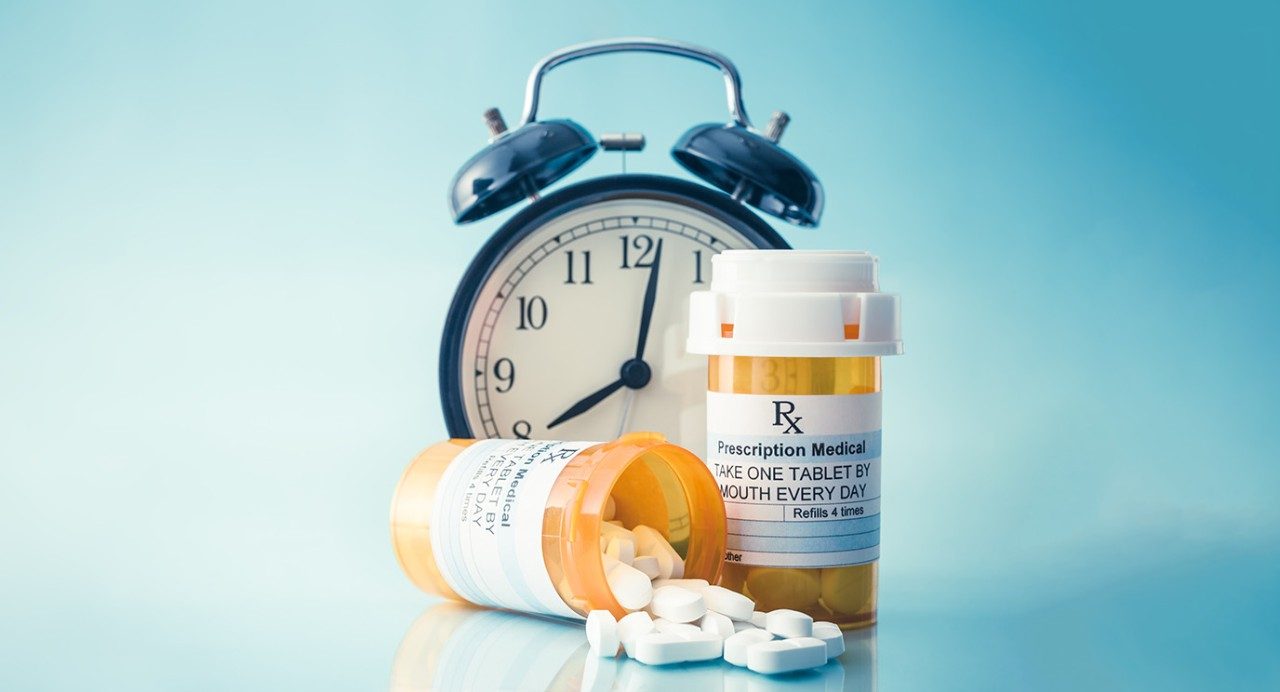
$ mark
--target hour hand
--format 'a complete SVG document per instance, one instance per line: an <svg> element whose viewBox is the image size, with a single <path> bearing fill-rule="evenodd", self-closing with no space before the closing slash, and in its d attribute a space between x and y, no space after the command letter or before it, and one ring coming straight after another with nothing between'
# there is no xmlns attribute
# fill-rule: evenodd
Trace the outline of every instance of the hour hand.
<svg viewBox="0 0 1280 692"><path fill-rule="evenodd" d="M547 428L552 428L589 410L617 390L624 386L624 380L620 378L577 402L547 425Z"/></svg>

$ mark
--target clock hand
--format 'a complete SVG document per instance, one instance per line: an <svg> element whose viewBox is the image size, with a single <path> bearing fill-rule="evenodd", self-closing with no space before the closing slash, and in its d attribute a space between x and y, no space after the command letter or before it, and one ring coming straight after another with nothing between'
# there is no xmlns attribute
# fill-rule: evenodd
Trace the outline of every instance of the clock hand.
<svg viewBox="0 0 1280 692"><path fill-rule="evenodd" d="M644 297L638 338L635 359L639 361L643 359L648 334L655 303L663 242L661 238L657 242L655 253L650 268L650 272Z"/></svg>
<svg viewBox="0 0 1280 692"><path fill-rule="evenodd" d="M636 357L624 363L620 378L599 390L583 398L547 425L548 430L589 410L611 394L624 386L633 390L641 388L649 381L651 372L647 364L642 361L655 303L663 240L659 238L650 267L650 272L643 302ZM625 424L630 405L628 400L622 423Z"/></svg>
<svg viewBox="0 0 1280 692"><path fill-rule="evenodd" d="M625 382L620 378L601 389L583 398L547 425L547 428L552 428L587 411L618 389L624 386Z"/></svg>

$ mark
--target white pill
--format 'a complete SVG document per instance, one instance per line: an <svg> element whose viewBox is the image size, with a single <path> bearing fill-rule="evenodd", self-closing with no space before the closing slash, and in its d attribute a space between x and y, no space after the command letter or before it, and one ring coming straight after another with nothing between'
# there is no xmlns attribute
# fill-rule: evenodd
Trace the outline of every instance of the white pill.
<svg viewBox="0 0 1280 692"><path fill-rule="evenodd" d="M634 658L634 641L638 637L655 631L655 626L649 614L644 611L639 611L628 614L618 621L617 630L619 639L627 655Z"/></svg>
<svg viewBox="0 0 1280 692"><path fill-rule="evenodd" d="M632 566L643 573L650 578L653 579L659 576L659 567L657 558L650 556L636 556L632 562Z"/></svg>
<svg viewBox="0 0 1280 692"><path fill-rule="evenodd" d="M776 636L781 637L812 637L813 620L811 616L794 610L786 609L778 609L768 613L766 621L766 629Z"/></svg>
<svg viewBox="0 0 1280 692"><path fill-rule="evenodd" d="M603 558L607 582L614 597L622 607L628 610L640 610L649 604L653 594L651 581L645 574L636 569L605 554Z"/></svg>
<svg viewBox="0 0 1280 692"><path fill-rule="evenodd" d="M593 610L587 616L585 625L587 639L593 652L596 656L609 657L616 656L620 643L617 629L618 623L608 610Z"/></svg>
<svg viewBox="0 0 1280 692"><path fill-rule="evenodd" d="M686 651L686 661L702 661L720 658L722 654L723 640L715 635L704 632L696 632L685 637L689 645Z"/></svg>
<svg viewBox="0 0 1280 692"><path fill-rule="evenodd" d="M725 639L735 633L733 622L726 616L720 613L709 610L701 619L699 623L702 631L715 635L722 639Z"/></svg>
<svg viewBox="0 0 1280 692"><path fill-rule="evenodd" d="M661 546L670 547L665 538L661 533L651 527L644 525L637 525L630 531L633 535L639 554L651 555L655 555Z"/></svg>
<svg viewBox="0 0 1280 692"><path fill-rule="evenodd" d="M767 626L767 613L760 611L753 611L750 621L754 626L765 630Z"/></svg>
<svg viewBox="0 0 1280 692"><path fill-rule="evenodd" d="M669 553L662 551L657 551L656 555L645 556L648 557L653 557L657 563L659 579L670 580L674 572L674 561Z"/></svg>
<svg viewBox="0 0 1280 692"><path fill-rule="evenodd" d="M676 623L660 618L654 620L654 625L657 631L663 633L672 634L683 637L687 637L702 630L696 625L685 623Z"/></svg>
<svg viewBox="0 0 1280 692"><path fill-rule="evenodd" d="M748 649L753 645L774 640L774 636L762 629L755 628L739 632L725 639L723 647L723 654L726 661L734 666L746 667L748 663Z"/></svg>
<svg viewBox="0 0 1280 692"><path fill-rule="evenodd" d="M620 524L612 522L606 522L601 524L601 536L607 540L619 537L624 537L636 543L636 538L632 532L622 527Z"/></svg>
<svg viewBox="0 0 1280 692"><path fill-rule="evenodd" d="M654 616L679 623L687 623L699 619L705 614L707 609L704 600L699 592L678 587L670 586L664 586L653 592L649 605L649 610Z"/></svg>
<svg viewBox="0 0 1280 692"><path fill-rule="evenodd" d="M699 590L708 586L709 584L706 580L700 579L678 579L664 578L655 580L653 584L655 589L665 586L677 586L688 589L695 590Z"/></svg>
<svg viewBox="0 0 1280 692"><path fill-rule="evenodd" d="M637 637L629 654L636 660L649 665L657 665L680 662L681 660L678 645L684 642L683 638L668 633L654 632Z"/></svg>
<svg viewBox="0 0 1280 692"><path fill-rule="evenodd" d="M726 616L733 620L744 621L750 621L753 614L754 604L752 600L741 594L720 586L707 586L700 590L708 609Z"/></svg>
<svg viewBox="0 0 1280 692"><path fill-rule="evenodd" d="M607 499L602 518L607 521L613 520L616 514L616 503L613 497L611 496Z"/></svg>
<svg viewBox="0 0 1280 692"><path fill-rule="evenodd" d="M673 562L670 578L683 578L684 574L685 564L684 560L674 549L668 546L671 552L670 552Z"/></svg>
<svg viewBox="0 0 1280 692"><path fill-rule="evenodd" d="M747 630L755 630L760 629L750 622L746 621L732 621L735 633Z"/></svg>
<svg viewBox="0 0 1280 692"><path fill-rule="evenodd" d="M820 640L810 637L787 638L754 644L747 649L747 666L752 671L765 674L773 674L819 667L827 663L826 644Z"/></svg>
<svg viewBox="0 0 1280 692"><path fill-rule="evenodd" d="M624 536L618 536L609 539L604 553L625 564L632 565L636 557L634 541Z"/></svg>
<svg viewBox="0 0 1280 692"><path fill-rule="evenodd" d="M642 525L637 525L632 531L636 545L637 554L654 556L658 559L661 578L682 578L684 570L684 561L670 545L662 534L655 529Z"/></svg>
<svg viewBox="0 0 1280 692"><path fill-rule="evenodd" d="M635 660L650 665L662 665L674 663L708 660L720 657L722 650L722 644L719 638L700 632L688 636L659 632L640 636L635 643Z"/></svg>
<svg viewBox="0 0 1280 692"><path fill-rule="evenodd" d="M812 636L823 641L827 646L827 654L828 658L834 658L844 653L845 649L844 636L838 625L830 622L814 622L812 628Z"/></svg>

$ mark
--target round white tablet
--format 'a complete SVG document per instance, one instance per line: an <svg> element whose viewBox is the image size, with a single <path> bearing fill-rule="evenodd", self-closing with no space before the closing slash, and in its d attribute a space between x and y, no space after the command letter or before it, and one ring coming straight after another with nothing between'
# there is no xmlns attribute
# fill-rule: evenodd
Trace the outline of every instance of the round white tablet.
<svg viewBox="0 0 1280 692"><path fill-rule="evenodd" d="M720 586L708 586L699 590L708 609L724 615L733 620L744 621L750 621L754 610L754 602L749 598L741 594Z"/></svg>
<svg viewBox="0 0 1280 692"><path fill-rule="evenodd" d="M751 645L747 651L747 667L756 673L773 674L801 670L822 666L826 663L826 644L820 640L809 637L786 638Z"/></svg>
<svg viewBox="0 0 1280 692"><path fill-rule="evenodd" d="M686 623L676 623L662 618L658 618L653 621L655 629L659 632L687 637L694 633L701 631L699 627L695 625Z"/></svg>
<svg viewBox="0 0 1280 692"><path fill-rule="evenodd" d="M660 574L658 559L652 556L636 556L631 565L651 579L657 578Z"/></svg>
<svg viewBox="0 0 1280 692"><path fill-rule="evenodd" d="M813 620L811 616L794 610L786 609L778 609L768 613L766 620L766 628L777 637L810 637L812 633Z"/></svg>
<svg viewBox="0 0 1280 692"><path fill-rule="evenodd" d="M709 610L701 619L699 623L702 631L715 635L724 640L735 633L733 621L723 614Z"/></svg>
<svg viewBox="0 0 1280 692"><path fill-rule="evenodd" d="M624 616L618 623L617 629L619 638L627 655L634 658L634 642L637 637L656 631L650 614L644 611L637 611Z"/></svg>
<svg viewBox="0 0 1280 692"><path fill-rule="evenodd" d="M635 660L650 665L662 665L674 663L707 660L719 657L721 653L721 641L713 636L698 632L687 637L663 632L657 632L639 636L634 645Z"/></svg>
<svg viewBox="0 0 1280 692"><path fill-rule="evenodd" d="M620 643L617 629L618 623L610 612L606 610L594 610L588 614L585 625L587 639L594 654L603 657L612 657L616 656Z"/></svg>
<svg viewBox="0 0 1280 692"><path fill-rule="evenodd" d="M636 555L635 546L633 541L627 537L623 536L616 536L608 540L605 551L606 554L623 563L630 565L634 562Z"/></svg>
<svg viewBox="0 0 1280 692"><path fill-rule="evenodd" d="M672 586L664 586L653 592L649 607L650 612L655 616L679 623L687 623L698 619L704 615L707 609L704 600L699 592Z"/></svg>
<svg viewBox="0 0 1280 692"><path fill-rule="evenodd" d="M827 654L828 658L834 658L844 653L845 649L844 636L838 625L830 622L814 622L812 629L813 631L812 636L823 641L827 646Z"/></svg>
<svg viewBox="0 0 1280 692"><path fill-rule="evenodd" d="M753 645L774 640L774 636L763 629L752 629L736 633L725 640L723 646L723 654L726 661L734 666L746 667L748 663L748 649Z"/></svg>
<svg viewBox="0 0 1280 692"><path fill-rule="evenodd" d="M603 556L607 582L612 593L620 605L628 610L639 610L648 605L653 595L653 591L651 581L645 574L634 568L609 556Z"/></svg>

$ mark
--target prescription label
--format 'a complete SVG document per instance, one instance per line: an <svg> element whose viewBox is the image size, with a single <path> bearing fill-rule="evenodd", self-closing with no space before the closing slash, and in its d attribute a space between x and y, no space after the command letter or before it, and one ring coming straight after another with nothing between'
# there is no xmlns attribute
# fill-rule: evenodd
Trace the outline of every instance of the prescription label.
<svg viewBox="0 0 1280 692"><path fill-rule="evenodd" d="M717 480L728 515L727 561L760 566L811 567L843 566L869 562L879 557L881 432L881 397L880 393L845 395L767 395L708 392L708 464Z"/></svg>
<svg viewBox="0 0 1280 692"><path fill-rule="evenodd" d="M574 457L594 442L552 442L493 439L478 441L456 456L441 476L433 509L430 533L433 556L445 580L454 591L472 603L499 608L581 619L558 595L545 567L542 550L543 515L555 478Z"/></svg>

